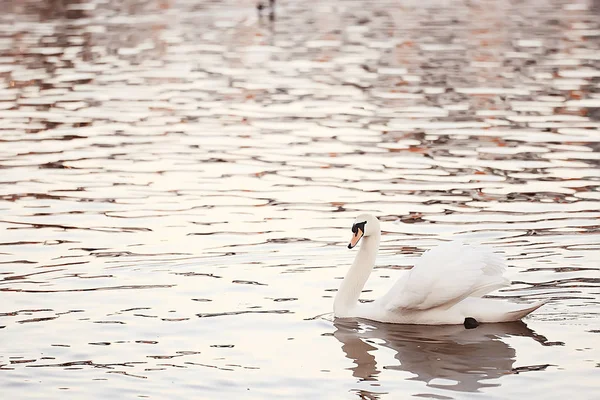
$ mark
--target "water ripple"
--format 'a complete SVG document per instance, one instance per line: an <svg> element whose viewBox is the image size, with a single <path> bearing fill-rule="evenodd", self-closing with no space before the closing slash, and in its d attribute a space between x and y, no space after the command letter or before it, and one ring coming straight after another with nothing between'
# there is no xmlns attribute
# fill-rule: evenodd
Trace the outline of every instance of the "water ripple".
<svg viewBox="0 0 600 400"><path fill-rule="evenodd" d="M127 0L119 2L64 0L25 0L0 3L0 233L0 335L0 379L7 397L108 397L272 397L286 393L305 398L357 396L363 398L454 398L481 391L499 399L531 396L531 382L551 400L576 392L589 397L597 392L598 275L600 78L597 1L499 2L379 1L277 2L274 9L265 1ZM364 210L379 215L384 230L378 264L361 300L370 301L427 249L450 238L487 242L507 254L512 287L495 295L517 301L551 299L524 324L463 331L339 323L330 319L332 298L354 254L343 250L349 223Z"/></svg>

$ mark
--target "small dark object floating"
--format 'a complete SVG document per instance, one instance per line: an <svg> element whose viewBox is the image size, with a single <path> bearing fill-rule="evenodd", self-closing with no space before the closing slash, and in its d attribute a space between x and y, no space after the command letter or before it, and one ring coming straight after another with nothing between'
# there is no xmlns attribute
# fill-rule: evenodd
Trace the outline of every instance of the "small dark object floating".
<svg viewBox="0 0 600 400"><path fill-rule="evenodd" d="M269 20L274 22L275 18L275 0L269 0L269 4L268 6L261 1L259 1L256 5L257 10L259 15L259 18L262 17L262 11L266 9L267 8L269 8Z"/></svg>
<svg viewBox="0 0 600 400"><path fill-rule="evenodd" d="M479 326L479 322L475 319L471 317L466 317L463 324L466 329L473 329L478 327Z"/></svg>

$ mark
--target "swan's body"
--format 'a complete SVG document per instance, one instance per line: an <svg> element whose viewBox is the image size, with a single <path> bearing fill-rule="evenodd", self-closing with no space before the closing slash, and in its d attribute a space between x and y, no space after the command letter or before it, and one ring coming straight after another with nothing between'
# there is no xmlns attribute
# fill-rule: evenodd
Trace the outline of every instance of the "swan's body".
<svg viewBox="0 0 600 400"><path fill-rule="evenodd" d="M410 271L400 278L386 295L370 303L360 303L358 299L375 264L375 260L379 245L381 232L378 219L368 213L358 217L353 227L353 237L349 248L353 247L363 238L359 251L351 267L343 281L334 301L334 316L340 318L354 317L389 323L438 325L451 324L463 324L466 318L471 318L484 323L516 321L540 307L544 302L525 305L514 304L505 301L482 298L482 296L502 287L508 286L511 282L503 276L506 266L502 257L483 246L474 246L455 241L443 244L425 253Z"/></svg>

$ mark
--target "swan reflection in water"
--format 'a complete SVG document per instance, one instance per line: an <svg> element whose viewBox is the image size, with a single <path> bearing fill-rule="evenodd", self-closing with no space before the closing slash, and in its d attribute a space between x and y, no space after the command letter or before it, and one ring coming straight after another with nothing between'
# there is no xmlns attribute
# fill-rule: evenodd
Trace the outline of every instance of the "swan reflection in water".
<svg viewBox="0 0 600 400"><path fill-rule="evenodd" d="M424 382L430 387L465 392L475 392L484 387L498 386L501 384L488 382L502 376L526 370L544 370L548 365L514 368L516 351L501 339L514 336L529 337L543 345L563 344L548 342L546 338L537 334L520 321L507 323L483 324L476 328L467 330L461 325L432 326L387 324L378 322L336 319L333 324L337 328L333 335L342 343L342 349L347 357L357 365L352 368L353 376L362 380L376 380L382 369L390 370L407 371L417 376L409 379ZM394 350L398 365L378 366L376 358L378 346ZM439 384L434 381L439 378L455 382L454 384Z"/></svg>

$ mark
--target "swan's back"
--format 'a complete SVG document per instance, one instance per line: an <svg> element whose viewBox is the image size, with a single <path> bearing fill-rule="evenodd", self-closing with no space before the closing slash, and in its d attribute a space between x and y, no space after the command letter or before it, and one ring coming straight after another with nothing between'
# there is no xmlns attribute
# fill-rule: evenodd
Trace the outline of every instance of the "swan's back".
<svg viewBox="0 0 600 400"><path fill-rule="evenodd" d="M445 243L425 252L408 274L401 278L384 297L382 301L387 311L421 311L436 308L446 309L469 297L480 297L497 289L506 286L511 282L502 275L506 269L506 263L501 255L493 252L490 247L469 245L459 241Z"/></svg>

